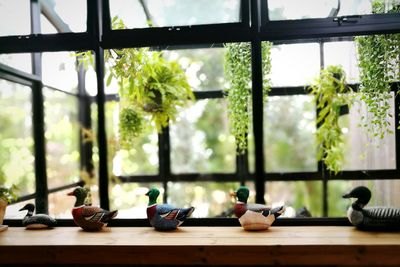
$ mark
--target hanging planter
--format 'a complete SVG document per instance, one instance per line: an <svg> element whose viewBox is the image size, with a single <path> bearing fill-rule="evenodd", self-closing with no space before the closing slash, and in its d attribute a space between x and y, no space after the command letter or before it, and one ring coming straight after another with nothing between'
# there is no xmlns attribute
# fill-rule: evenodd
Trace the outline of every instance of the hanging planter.
<svg viewBox="0 0 400 267"><path fill-rule="evenodd" d="M336 174L342 170L344 159L344 143L342 131L339 122L339 117L342 115L341 110L346 106L349 108L353 101L352 89L346 84L345 74L341 66L328 66L327 68L321 71L320 75L316 80L314 84L310 86L309 93L313 95L319 110L317 117L317 129L316 133L318 148L317 159L323 161L328 170Z"/></svg>
<svg viewBox="0 0 400 267"><path fill-rule="evenodd" d="M247 140L249 130L251 114L251 105L252 85L251 81L252 77L251 56L251 43L230 43L224 45L226 49L224 66L226 79L229 83L229 87L226 92L226 96L228 103L228 113L230 125L230 130L235 139L237 154L244 154L247 150L248 141ZM264 102L268 101L267 100L271 85L270 81L268 77L271 69L271 59L270 50L273 44L269 42L262 42L263 82L263 94Z"/></svg>

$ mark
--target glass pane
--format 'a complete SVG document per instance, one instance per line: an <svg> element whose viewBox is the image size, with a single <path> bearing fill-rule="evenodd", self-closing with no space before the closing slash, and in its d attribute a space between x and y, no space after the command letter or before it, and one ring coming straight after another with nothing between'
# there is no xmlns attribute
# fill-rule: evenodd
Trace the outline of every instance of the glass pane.
<svg viewBox="0 0 400 267"><path fill-rule="evenodd" d="M134 1L122 0L110 0L110 11L112 17L117 16L123 20L125 25L129 28L146 28L149 23L156 27L193 25L223 23L240 22L240 0L159 0L143 1L151 17L149 22L146 16L143 7L138 0Z"/></svg>
<svg viewBox="0 0 400 267"><path fill-rule="evenodd" d="M286 210L282 217L310 217L322 217L322 181L295 181L291 182L285 181L281 182L269 182L265 183L265 188L266 192L264 196L265 202L267 206L276 207L284 205L286 206ZM254 183L246 183L250 190L249 203L254 203L255 199L255 190Z"/></svg>
<svg viewBox="0 0 400 267"><path fill-rule="evenodd" d="M78 122L77 107L78 105L77 98L63 93L51 90L46 88L44 91L45 103L44 101L45 113L45 124L46 152L48 184L49 188L52 188L79 181L80 158L79 149L79 136L80 130Z"/></svg>
<svg viewBox="0 0 400 267"><path fill-rule="evenodd" d="M46 12L51 12L51 15L54 16L54 20L63 27L63 32L85 32L87 28L86 26L87 8L87 2L80 0L67 0L69 1L61 0L40 0L42 7ZM52 31L46 31L50 28L43 28L41 33L52 33Z"/></svg>
<svg viewBox="0 0 400 267"><path fill-rule="evenodd" d="M42 61L43 83L61 90L69 92L77 92L78 80L78 75L76 69L76 61L74 57L71 52L56 52L52 53L43 53L42 57Z"/></svg>
<svg viewBox="0 0 400 267"><path fill-rule="evenodd" d="M158 174L158 135L154 126L147 121L145 123L147 126L139 137L135 141L135 146L128 150L119 148L118 134L119 114L119 104L115 101L106 103L106 122L107 132L109 136L108 149L108 153L112 162L112 173L117 176L124 175L137 175Z"/></svg>
<svg viewBox="0 0 400 267"><path fill-rule="evenodd" d="M382 139L378 137L372 139L365 134L364 130L359 126L361 117L366 115L365 105L361 105L357 101L350 110L349 114L341 117L340 122L345 138L346 147L345 148L345 160L344 170L366 170L389 169L396 169L396 151L395 134L388 134ZM390 113L392 117L388 119L391 125L390 127L391 131L395 132L394 100L394 96L392 92L392 98L390 102L391 106Z"/></svg>
<svg viewBox="0 0 400 267"><path fill-rule="evenodd" d="M30 0L0 0L0 36L15 35L27 35L31 33L30 14Z"/></svg>
<svg viewBox="0 0 400 267"><path fill-rule="evenodd" d="M347 216L347 209L355 199L350 200L341 198L343 194L350 192L354 188L361 185L368 187L371 191L372 197L367 207L380 206L396 207L400 207L400 200L398 192L400 192L400 180L366 180L364 181L329 181L328 184L329 209L328 212L329 216L335 217L339 216L343 217Z"/></svg>
<svg viewBox="0 0 400 267"><path fill-rule="evenodd" d="M268 0L268 12L270 20L287 20L298 19L319 18L323 18L336 16L372 14L372 0L352 0L340 1L340 7L337 0L305 0L301 1L295 0ZM392 2L399 3L398 0L387 0L383 1L388 11L392 8ZM382 13L381 11L375 13Z"/></svg>
<svg viewBox="0 0 400 267"><path fill-rule="evenodd" d="M317 171L317 166L316 153L317 149L315 136L316 128L315 119L316 121L316 107L312 97L304 95L296 96L277 96L269 97L264 113L264 118L265 166L267 172L296 172Z"/></svg>
<svg viewBox="0 0 400 267"><path fill-rule="evenodd" d="M295 182L266 182L266 192L265 199L267 204L273 207L283 205L287 208L283 217L307 217L311 215L311 217L322 217L322 182L318 181L297 181ZM308 210L309 214L306 214Z"/></svg>
<svg viewBox="0 0 400 267"><path fill-rule="evenodd" d="M147 218L146 210L148 205L149 199L145 194L148 192L151 187L157 187L160 191L160 195L157 202L162 204L163 195L164 191L162 187L161 183L124 183L122 184L114 184L110 185L110 206L111 210L118 210L118 218Z"/></svg>
<svg viewBox="0 0 400 267"><path fill-rule="evenodd" d="M301 44L279 45L273 46L271 50L271 56L272 64L270 78L271 78L272 86L276 87L289 86L301 86L311 84L312 80L319 75L320 67L320 58L319 45L314 43L308 44Z"/></svg>
<svg viewBox="0 0 400 267"><path fill-rule="evenodd" d="M3 80L0 80L0 107L1 105L0 114L0 175L5 177L6 182L6 186L16 185L19 189L15 192L20 196L35 193L34 158L33 152L32 121L31 88Z"/></svg>
<svg viewBox="0 0 400 267"><path fill-rule="evenodd" d="M35 203L35 200L33 199L22 202L16 203L17 204L7 205L6 209L5 218L6 219L23 219L25 216L27 212L28 211L18 211L27 204L30 203Z"/></svg>
<svg viewBox="0 0 400 267"><path fill-rule="evenodd" d="M193 90L197 91L214 90L223 90L225 81L224 76L224 48L212 48L208 49L193 49L183 50L165 51L163 52L167 59L171 60L178 61L181 67L185 70L188 81Z"/></svg>
<svg viewBox="0 0 400 267"><path fill-rule="evenodd" d="M7 65L13 68L23 71L27 73L32 73L32 67L31 54L23 53L20 53L16 54L0 54L0 63L3 64Z"/></svg>
<svg viewBox="0 0 400 267"><path fill-rule="evenodd" d="M195 209L191 217L197 218L208 217L224 217L231 216L234 203L234 199L230 195L230 193L235 191L240 185L239 183L218 183L216 182L176 183L168 182L168 203L180 208L193 206Z"/></svg>
<svg viewBox="0 0 400 267"><path fill-rule="evenodd" d="M181 110L179 114L176 122L171 124L170 130L172 171L175 173L202 172L234 172L236 155L235 150L234 139L229 133L229 126L228 126L226 101L222 99L199 100L193 105L186 109Z"/></svg>
<svg viewBox="0 0 400 267"><path fill-rule="evenodd" d="M55 28L43 14L41 14L40 17L41 27L41 31L44 33L53 34L58 33L57 29Z"/></svg>
<svg viewBox="0 0 400 267"><path fill-rule="evenodd" d="M334 65L341 65L346 74L346 81L349 83L359 83L359 71L358 64L356 47L354 42L345 41L343 42L330 42L324 43L324 62L325 66Z"/></svg>

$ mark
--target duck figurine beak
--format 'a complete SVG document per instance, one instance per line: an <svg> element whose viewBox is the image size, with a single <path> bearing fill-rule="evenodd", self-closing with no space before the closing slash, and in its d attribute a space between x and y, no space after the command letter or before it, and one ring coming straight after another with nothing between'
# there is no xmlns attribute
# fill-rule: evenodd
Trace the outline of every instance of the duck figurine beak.
<svg viewBox="0 0 400 267"><path fill-rule="evenodd" d="M351 198L351 195L348 193L344 195L343 194L342 198L347 198L345 199Z"/></svg>
<svg viewBox="0 0 400 267"><path fill-rule="evenodd" d="M69 196L74 196L74 192L72 191L66 194Z"/></svg>
<svg viewBox="0 0 400 267"><path fill-rule="evenodd" d="M149 190L148 192L144 195L149 196L150 192Z"/></svg>
<svg viewBox="0 0 400 267"><path fill-rule="evenodd" d="M231 192L230 195L232 197L236 197L237 195L237 193L235 192Z"/></svg>

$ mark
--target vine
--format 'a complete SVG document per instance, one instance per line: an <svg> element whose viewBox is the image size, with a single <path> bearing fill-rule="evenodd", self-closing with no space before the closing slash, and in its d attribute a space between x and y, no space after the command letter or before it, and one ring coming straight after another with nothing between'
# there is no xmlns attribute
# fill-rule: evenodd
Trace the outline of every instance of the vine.
<svg viewBox="0 0 400 267"><path fill-rule="evenodd" d="M392 82L400 80L400 34L386 34L382 35L360 36L355 38L357 49L359 63L361 84L360 85L361 100L366 104L367 115L361 117L361 125L371 137L375 137L384 138L386 133L392 134L393 132L390 128L390 124L389 120L392 116L390 113L391 86ZM373 1L373 13L385 13L387 6L383 0ZM394 0L388 13L399 13L400 7Z"/></svg>
<svg viewBox="0 0 400 267"><path fill-rule="evenodd" d="M228 113L231 132L235 139L238 154L244 154L247 149L247 138L249 130L251 114L251 90L252 86L251 81L252 76L251 57L251 47L250 43L230 43L225 45L226 50L225 57L225 64L224 66L226 78L230 85L226 95L228 102ZM271 85L269 77L268 78L271 68L271 61L270 50L273 44L269 42L262 42L262 59L263 65L262 69L263 75L263 99L265 103L267 100Z"/></svg>

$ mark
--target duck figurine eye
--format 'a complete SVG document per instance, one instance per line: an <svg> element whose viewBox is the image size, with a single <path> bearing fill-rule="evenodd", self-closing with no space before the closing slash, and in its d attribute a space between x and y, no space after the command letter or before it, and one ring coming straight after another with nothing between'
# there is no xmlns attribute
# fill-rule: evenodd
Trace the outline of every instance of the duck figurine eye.
<svg viewBox="0 0 400 267"><path fill-rule="evenodd" d="M72 210L72 213L75 224L79 226L86 231L99 231L108 224L110 220L117 216L118 212L117 210L113 211L108 211L98 207L83 205L88 193L88 189L80 187L77 187L71 192L67 194L67 195L76 197L76 201Z"/></svg>
<svg viewBox="0 0 400 267"><path fill-rule="evenodd" d="M357 200L352 203L347 212L347 216L350 222L359 229L364 230L400 230L400 209L393 208L389 207L373 207L365 208L371 198L371 191L367 187L363 186L358 186L348 193L342 196L345 198L354 198Z"/></svg>
<svg viewBox="0 0 400 267"><path fill-rule="evenodd" d="M28 212L22 221L22 225L27 229L40 229L51 228L55 227L57 223L55 219L50 216L46 214L34 214L35 209L35 205L31 203L29 203L22 207L19 211L27 210Z"/></svg>
<svg viewBox="0 0 400 267"><path fill-rule="evenodd" d="M247 187L241 186L237 191L232 194L237 200L234 206L234 212L235 216L239 218L239 221L244 230L254 231L255 230L264 230L268 229L277 218L285 212L285 206L282 206L272 209L269 207L262 204L247 203L249 195L249 191Z"/></svg>
<svg viewBox="0 0 400 267"><path fill-rule="evenodd" d="M160 193L157 188L151 188L146 194L149 198L147 210L147 215L149 222L156 230L161 231L167 231L174 230L184 222L193 212L195 208L194 207L184 208L175 208L173 205L165 204L157 205L157 199Z"/></svg>

